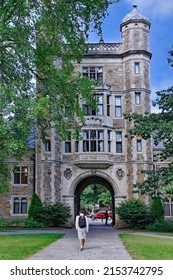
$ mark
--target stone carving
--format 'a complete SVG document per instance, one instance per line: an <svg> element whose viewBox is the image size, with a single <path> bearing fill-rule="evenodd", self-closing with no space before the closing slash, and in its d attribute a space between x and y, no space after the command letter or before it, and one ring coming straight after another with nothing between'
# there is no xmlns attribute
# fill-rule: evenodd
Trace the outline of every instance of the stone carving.
<svg viewBox="0 0 173 280"><path fill-rule="evenodd" d="M118 168L116 172L116 175L119 180L121 180L124 176L124 170L123 172L122 168Z"/></svg>
<svg viewBox="0 0 173 280"><path fill-rule="evenodd" d="M64 176L68 181L72 176L72 170L70 168L66 168L66 170L64 172Z"/></svg>
<svg viewBox="0 0 173 280"><path fill-rule="evenodd" d="M86 125L89 126L102 126L102 119L97 117L87 117L86 120Z"/></svg>

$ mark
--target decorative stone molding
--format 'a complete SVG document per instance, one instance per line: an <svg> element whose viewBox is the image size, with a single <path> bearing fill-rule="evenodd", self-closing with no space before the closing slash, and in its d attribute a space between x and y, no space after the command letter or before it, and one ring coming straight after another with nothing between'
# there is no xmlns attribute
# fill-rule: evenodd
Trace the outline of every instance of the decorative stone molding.
<svg viewBox="0 0 173 280"><path fill-rule="evenodd" d="M97 171L97 169L91 169L92 176L93 175L95 175Z"/></svg>
<svg viewBox="0 0 173 280"><path fill-rule="evenodd" d="M91 154L79 154L74 156L74 164L79 167L81 168L98 169L106 169L113 165L114 163L114 159L113 155L102 153L95 154L89 153Z"/></svg>
<svg viewBox="0 0 173 280"><path fill-rule="evenodd" d="M101 127L103 122L101 118L95 117L87 117L86 120L86 125L89 126L93 126L91 127L95 126L97 127L100 126Z"/></svg>
<svg viewBox="0 0 173 280"><path fill-rule="evenodd" d="M68 181L72 176L72 170L70 168L66 168L66 170L64 172L64 176Z"/></svg>
<svg viewBox="0 0 173 280"><path fill-rule="evenodd" d="M123 172L122 168L118 168L116 172L116 175L119 180L121 180L124 176L124 170Z"/></svg>

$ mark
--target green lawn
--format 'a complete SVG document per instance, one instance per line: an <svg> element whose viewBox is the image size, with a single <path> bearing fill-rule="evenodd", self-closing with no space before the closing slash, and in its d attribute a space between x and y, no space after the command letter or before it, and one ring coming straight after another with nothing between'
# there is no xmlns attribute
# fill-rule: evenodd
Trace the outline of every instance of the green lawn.
<svg viewBox="0 0 173 280"><path fill-rule="evenodd" d="M119 235L125 246L132 258L132 259L139 260L173 260L173 239L171 239L155 237L142 236L130 234L119 234Z"/></svg>
<svg viewBox="0 0 173 280"><path fill-rule="evenodd" d="M0 260L19 260L26 259L35 253L52 243L63 236L63 234L15 234L17 235L11 234L13 235L0 235Z"/></svg>

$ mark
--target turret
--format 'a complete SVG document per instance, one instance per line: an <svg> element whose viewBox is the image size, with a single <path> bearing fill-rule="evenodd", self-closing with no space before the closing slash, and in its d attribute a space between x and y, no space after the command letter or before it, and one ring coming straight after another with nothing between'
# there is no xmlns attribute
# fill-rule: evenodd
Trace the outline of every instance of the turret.
<svg viewBox="0 0 173 280"><path fill-rule="evenodd" d="M142 14L137 10L137 6L134 4L132 11L124 17L121 23L120 28L122 35L123 62L124 78L124 92L129 96L127 97L131 99L130 103L134 105L134 92L140 92L141 97L141 107L143 103L144 104L143 108L144 112L149 111L150 105L149 101L150 85L150 64L151 54L149 51L149 47L150 23L147 17ZM139 106L135 107L127 106L127 113L139 110Z"/></svg>
<svg viewBox="0 0 173 280"><path fill-rule="evenodd" d="M149 51L149 35L150 25L151 25L148 18L139 12L136 5L134 5L132 11L124 17L121 23L120 28L121 33L122 31L123 48L124 52L134 50L142 50Z"/></svg>

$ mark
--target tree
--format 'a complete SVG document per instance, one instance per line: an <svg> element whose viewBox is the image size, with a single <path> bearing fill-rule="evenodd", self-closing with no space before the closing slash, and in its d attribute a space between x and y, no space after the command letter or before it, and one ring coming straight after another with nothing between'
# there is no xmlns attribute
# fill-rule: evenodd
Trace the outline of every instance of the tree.
<svg viewBox="0 0 173 280"><path fill-rule="evenodd" d="M155 222L156 221L162 221L164 218L164 213L163 206L161 200L161 199L158 195L157 197L153 197L152 199L151 210L151 214L153 217Z"/></svg>
<svg viewBox="0 0 173 280"><path fill-rule="evenodd" d="M71 128L78 132L84 121L84 115L80 106L80 100L83 99L89 104L93 104L91 92L93 85L89 80L81 78L80 74L74 72L72 61L80 62L81 58L87 51L87 47L86 43L91 25L101 34L101 24L102 20L107 14L107 9L109 5L119 0L65 0L56 0L52 1L48 0L0 0L0 13L1 15L0 34L1 71L0 76L1 87L0 100L0 146L2 167L0 171L0 183L8 181L7 170L7 165L3 163L8 156L19 159L28 149L27 139L36 125L44 139L46 129L54 126L59 136L63 138L67 137L68 129ZM65 117L65 111L68 111L68 117Z"/></svg>
<svg viewBox="0 0 173 280"><path fill-rule="evenodd" d="M103 205L108 207L108 208L112 206L112 200L110 192L107 188L101 185L97 184L95 185L90 185L84 189L84 190L81 196L81 208L84 209L88 209L88 208L93 210L94 209L95 211L95 205L97 205L99 203L103 204Z"/></svg>
<svg viewBox="0 0 173 280"><path fill-rule="evenodd" d="M83 191L81 195L81 209L92 209L92 211L95 207L95 206L98 202L98 196L95 191L94 186L95 185L91 185L87 187L83 190Z"/></svg>
<svg viewBox="0 0 173 280"><path fill-rule="evenodd" d="M164 187L162 188L162 192L165 198L167 198L169 203L169 210L170 216L173 216L172 213L173 215L172 211L172 207L173 195L173 184L170 186Z"/></svg>
<svg viewBox="0 0 173 280"><path fill-rule="evenodd" d="M134 186L134 188L133 192L135 193L139 193L141 195L149 195L151 198L160 196L161 192L160 193L159 176L159 169L156 174L153 170L142 170L141 173L143 173L147 175L147 179L140 183L138 182L132 186Z"/></svg>
<svg viewBox="0 0 173 280"><path fill-rule="evenodd" d="M144 194L149 196L152 198L151 203L151 214L153 218L153 220L163 220L164 216L164 212L163 207L161 200L161 193L160 178L161 170L158 170L157 173L155 171L151 170L142 170L142 173L147 174L147 179L140 183L138 183L134 184L134 193L139 193L140 195L144 195Z"/></svg>
<svg viewBox="0 0 173 280"><path fill-rule="evenodd" d="M158 107L160 111L159 113L153 113L151 114L147 113L144 115L138 114L126 115L125 117L130 120L134 122L134 127L129 130L129 134L133 137L136 135L141 135L144 139L148 139L152 136L154 140L155 145L159 144L159 142L163 142L164 147L161 155L163 160L173 155L173 86L165 90L157 91L157 97L155 101L153 101L153 105ZM169 51L170 56L168 60L172 69L173 66L173 50Z"/></svg>
<svg viewBox="0 0 173 280"><path fill-rule="evenodd" d="M98 196L98 199L100 203L108 208L111 208L112 206L112 199L110 191L104 187L101 188L103 188L102 192L101 190Z"/></svg>
<svg viewBox="0 0 173 280"><path fill-rule="evenodd" d="M163 167L161 170L161 179L160 177L161 184L160 182L161 188L161 193L164 200L168 199L169 204L169 208L170 216L172 216L172 210L173 192L173 164L171 164L167 167Z"/></svg>
<svg viewBox="0 0 173 280"><path fill-rule="evenodd" d="M36 216L38 211L39 211L39 209L43 207L43 204L41 200L35 192L32 196L31 202L28 212L28 217L31 218L35 219Z"/></svg>
<svg viewBox="0 0 173 280"><path fill-rule="evenodd" d="M164 214L162 205L161 200L164 201L168 198L169 204L170 213L172 213L172 209L173 189L173 164L170 164L166 167L162 167L157 170L157 173L150 170L142 170L142 173L147 174L147 179L140 183L138 183L134 184L134 193L138 193L141 195L146 194L144 195L148 195L152 198L151 211L153 215L154 213L156 220L163 219Z"/></svg>

